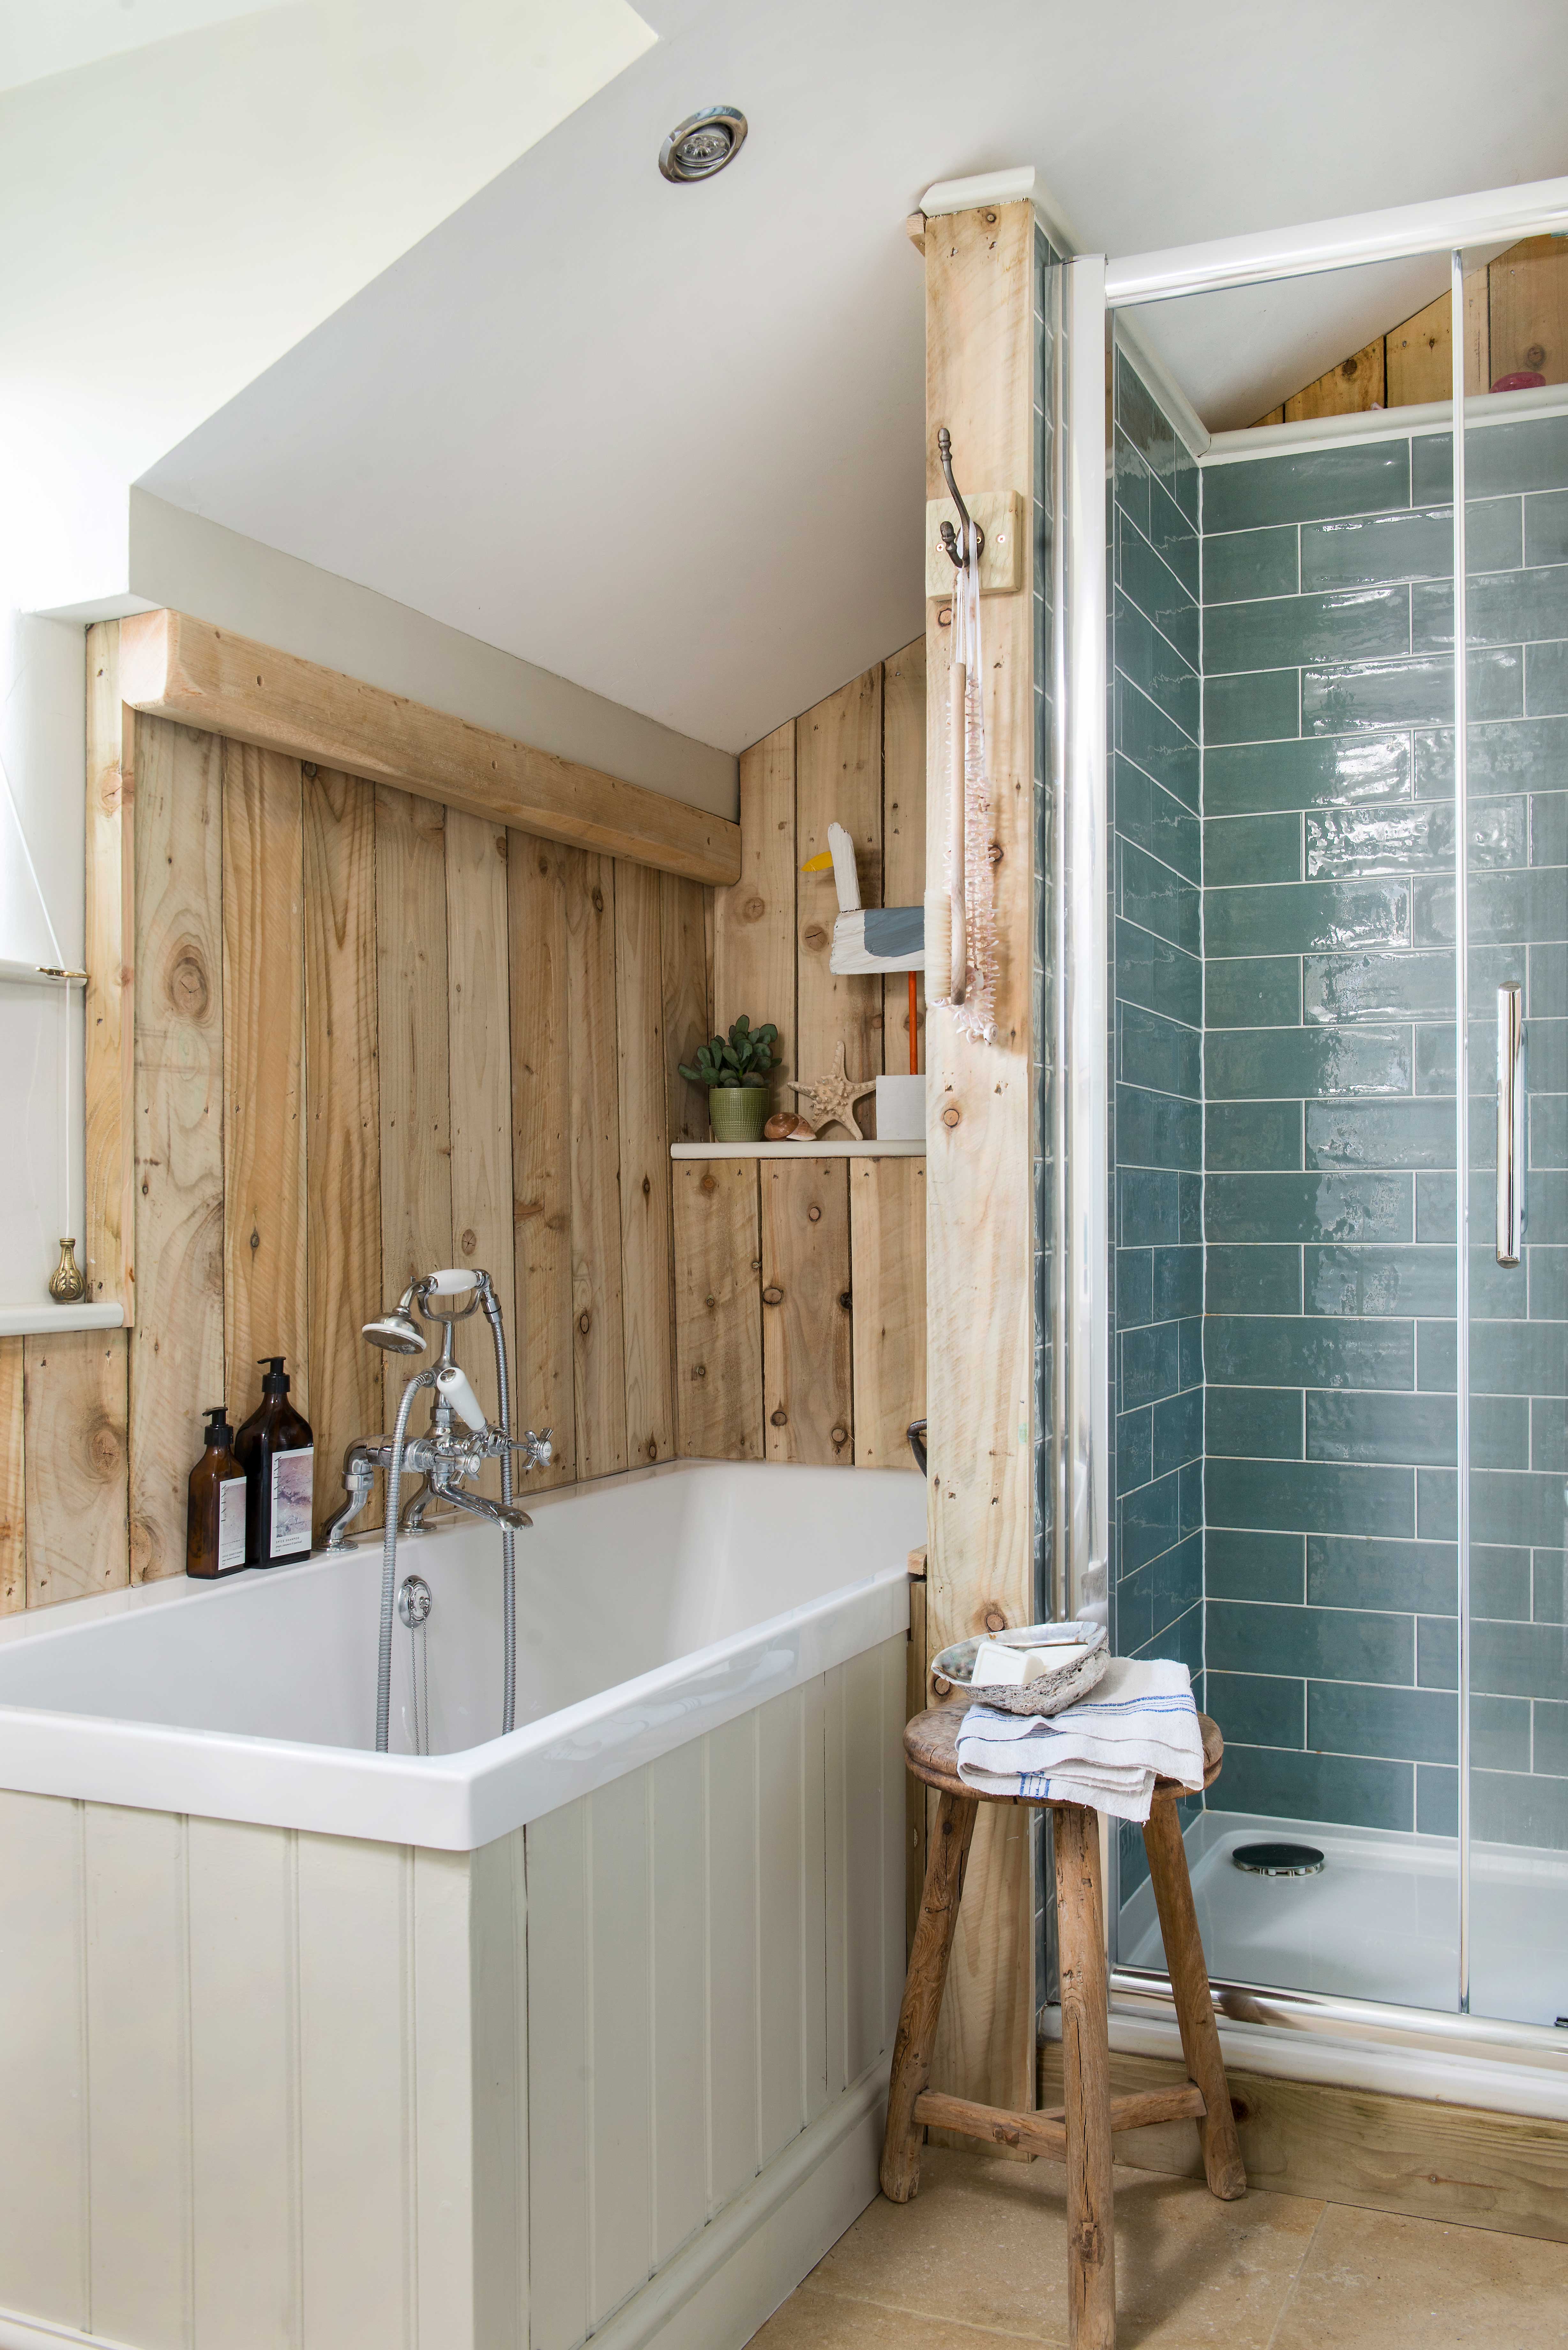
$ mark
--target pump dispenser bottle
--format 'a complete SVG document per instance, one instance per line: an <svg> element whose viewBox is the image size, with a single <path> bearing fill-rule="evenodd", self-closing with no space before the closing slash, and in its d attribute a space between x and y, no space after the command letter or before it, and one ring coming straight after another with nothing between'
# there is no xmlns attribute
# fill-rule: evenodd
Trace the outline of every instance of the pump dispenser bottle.
<svg viewBox="0 0 1568 2350"><path fill-rule="evenodd" d="M205 1451L191 1474L189 1482L187 1575L208 1580L240 1569L246 1564L246 1479L234 1456L233 1434L224 1405L206 1409Z"/></svg>
<svg viewBox="0 0 1568 2350"><path fill-rule="evenodd" d="M306 1559L311 1548L313 1494L313 1436L309 1425L288 1400L289 1381L283 1357L260 1358L265 1373L261 1403L242 1426L234 1440L234 1452L246 1478L246 1561L254 1566L268 1566Z"/></svg>

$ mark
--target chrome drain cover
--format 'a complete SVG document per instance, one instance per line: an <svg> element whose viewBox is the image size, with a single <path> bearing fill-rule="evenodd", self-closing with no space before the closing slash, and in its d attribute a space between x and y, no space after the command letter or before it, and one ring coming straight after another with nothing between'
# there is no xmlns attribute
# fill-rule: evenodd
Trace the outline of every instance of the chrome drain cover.
<svg viewBox="0 0 1568 2350"><path fill-rule="evenodd" d="M1233 1848L1230 1856L1233 1866L1245 1872L1269 1877L1300 1877L1322 1872L1326 1861L1323 1850L1304 1843L1263 1841L1240 1845Z"/></svg>

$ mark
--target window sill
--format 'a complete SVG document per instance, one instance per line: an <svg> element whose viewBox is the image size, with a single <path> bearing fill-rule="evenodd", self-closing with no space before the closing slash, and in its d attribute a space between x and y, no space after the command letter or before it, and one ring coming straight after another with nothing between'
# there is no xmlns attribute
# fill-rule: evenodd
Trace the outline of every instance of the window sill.
<svg viewBox="0 0 1568 2350"><path fill-rule="evenodd" d="M119 1329L124 1326L124 1310L119 1304L82 1304L61 1306L29 1302L26 1304L0 1305L0 1337L78 1331Z"/></svg>

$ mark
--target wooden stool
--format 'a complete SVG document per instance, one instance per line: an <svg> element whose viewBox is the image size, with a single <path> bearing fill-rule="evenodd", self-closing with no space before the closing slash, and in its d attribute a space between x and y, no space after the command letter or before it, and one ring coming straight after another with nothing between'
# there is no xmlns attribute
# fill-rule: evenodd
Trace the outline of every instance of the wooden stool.
<svg viewBox="0 0 1568 2350"><path fill-rule="evenodd" d="M909 1771L940 1794L895 2045L880 2178L885 2196L907 2202L918 2189L922 2129L929 2126L1065 2160L1068 2174L1069 2342L1084 2350L1115 2350L1115 2281L1111 2139L1115 2131L1189 2116L1198 2125L1207 2181L1215 2197L1234 2200L1247 2189L1175 1804L1183 1791L1174 1781L1158 1780L1144 1835L1189 2078L1185 2087L1113 2098L1109 2093L1107 1981L1097 1817L1089 1806L1052 1801L1063 2031L1064 2107L1052 2112L1006 2111L929 2089L931 2056L975 1819L981 1801L1040 1804L1042 1798L981 1795L958 1778L955 1742L968 1699L928 1710L908 1723L904 1742ZM1220 1775L1224 1744L1215 1722L1200 1715L1206 1788Z"/></svg>

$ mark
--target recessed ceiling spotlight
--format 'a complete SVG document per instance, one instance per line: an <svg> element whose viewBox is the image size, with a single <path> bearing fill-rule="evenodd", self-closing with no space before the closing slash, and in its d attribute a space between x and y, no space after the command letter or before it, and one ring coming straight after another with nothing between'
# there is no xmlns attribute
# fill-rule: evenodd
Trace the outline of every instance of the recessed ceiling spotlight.
<svg viewBox="0 0 1568 2350"><path fill-rule="evenodd" d="M716 106L701 110L678 125L664 140L658 163L663 177L674 183L699 182L712 177L732 161L746 139L748 127L744 114L734 106Z"/></svg>

